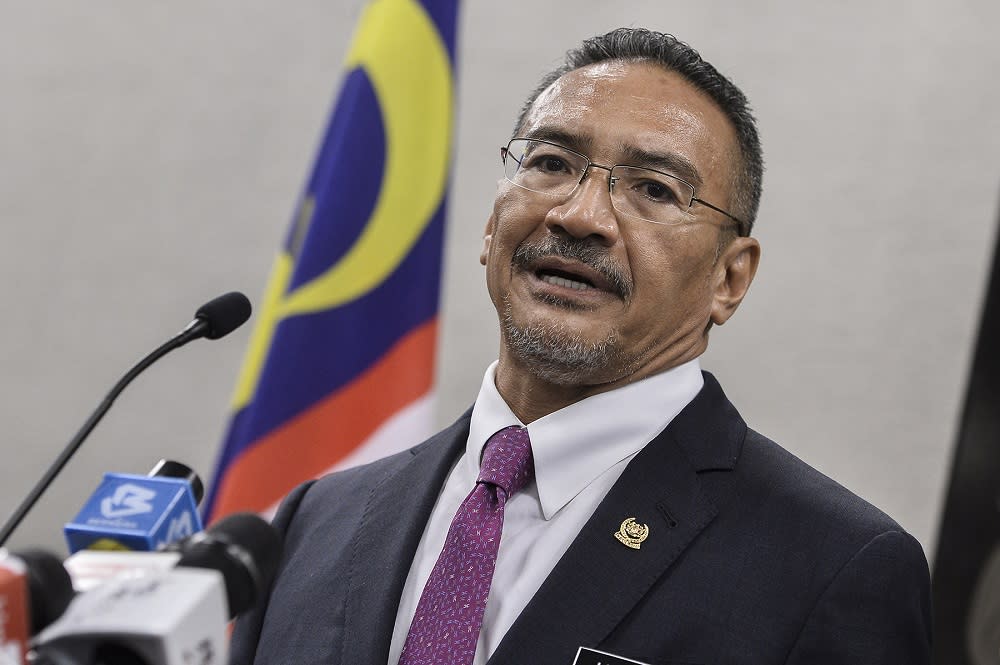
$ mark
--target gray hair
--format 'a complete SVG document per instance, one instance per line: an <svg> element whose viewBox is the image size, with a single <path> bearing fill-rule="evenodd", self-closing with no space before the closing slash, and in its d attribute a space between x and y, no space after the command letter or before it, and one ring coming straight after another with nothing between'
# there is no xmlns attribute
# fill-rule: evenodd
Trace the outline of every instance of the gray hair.
<svg viewBox="0 0 1000 665"><path fill-rule="evenodd" d="M527 116L538 96L564 74L589 65L611 60L628 61L650 61L680 75L695 88L704 92L716 103L730 121L736 133L740 164L738 168L731 169L733 198L730 204L733 213L747 224L747 236L751 232L757 215L762 190L763 158L756 122L746 97L738 87L702 58L698 52L672 35L643 29L620 28L584 41L580 47L567 52L563 64L546 75L524 103L517 120L515 134L520 131Z"/></svg>

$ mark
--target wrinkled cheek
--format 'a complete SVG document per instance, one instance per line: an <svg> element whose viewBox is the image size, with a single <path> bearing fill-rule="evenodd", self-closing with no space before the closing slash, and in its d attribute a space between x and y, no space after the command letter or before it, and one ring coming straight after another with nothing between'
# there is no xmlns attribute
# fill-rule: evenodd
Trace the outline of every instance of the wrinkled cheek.
<svg viewBox="0 0 1000 665"><path fill-rule="evenodd" d="M515 224L516 218L508 214L502 216L498 215L495 217L496 221L487 257L487 284L492 294L494 289L510 281L513 269L512 258L516 249L526 235L520 225Z"/></svg>
<svg viewBox="0 0 1000 665"><path fill-rule="evenodd" d="M544 207L540 207L527 200L523 192L511 184L499 192L495 201L493 214L494 224L487 261L487 286L493 303L501 313L507 298L511 296L512 283L516 276L512 263L512 259L517 248L544 227Z"/></svg>
<svg viewBox="0 0 1000 665"><path fill-rule="evenodd" d="M487 289L491 300L499 314L502 310L508 298L508 290L500 285L500 281L495 274L488 272L487 277Z"/></svg>
<svg viewBox="0 0 1000 665"><path fill-rule="evenodd" d="M501 312L510 294L512 276L511 253L512 249L495 235L492 242L486 265L485 275L487 290L496 309Z"/></svg>

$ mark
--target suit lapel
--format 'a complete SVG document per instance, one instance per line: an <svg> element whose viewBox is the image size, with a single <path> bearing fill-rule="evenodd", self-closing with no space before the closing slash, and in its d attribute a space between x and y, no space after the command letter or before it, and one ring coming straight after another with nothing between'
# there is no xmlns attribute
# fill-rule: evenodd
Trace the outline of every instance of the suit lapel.
<svg viewBox="0 0 1000 665"><path fill-rule="evenodd" d="M453 425L414 449L411 461L373 487L352 545L352 560L349 573L344 646L341 663L386 663L399 601L412 560L427 521L448 473L467 441L470 416L468 412Z"/></svg>
<svg viewBox="0 0 1000 665"><path fill-rule="evenodd" d="M632 461L501 642L488 663L528 665L571 663L577 646L598 646L652 587L677 558L717 514L717 508L698 477L699 470L733 468L746 428L711 375L705 374L705 387L665 431L648 444ZM648 537L634 550L614 536L628 517L648 527Z"/></svg>

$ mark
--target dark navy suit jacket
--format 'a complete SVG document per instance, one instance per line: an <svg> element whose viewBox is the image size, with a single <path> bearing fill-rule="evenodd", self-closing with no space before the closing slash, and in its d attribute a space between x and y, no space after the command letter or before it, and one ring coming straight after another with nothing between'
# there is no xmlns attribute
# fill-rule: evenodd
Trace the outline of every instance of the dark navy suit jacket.
<svg viewBox="0 0 1000 665"><path fill-rule="evenodd" d="M847 664L922 665L930 663L930 608L928 568L920 545L889 517L748 427L709 373L702 390L665 431L638 453L503 639L489 662L493 665L568 665L581 645L656 665ZM401 591L426 522L452 464L465 448L470 416L468 412L452 426L409 451L303 485L286 499L274 522L285 538L285 551L278 577L265 604L236 622L231 662L243 665L385 665ZM613 537L628 516L649 527L648 537L636 551Z"/></svg>

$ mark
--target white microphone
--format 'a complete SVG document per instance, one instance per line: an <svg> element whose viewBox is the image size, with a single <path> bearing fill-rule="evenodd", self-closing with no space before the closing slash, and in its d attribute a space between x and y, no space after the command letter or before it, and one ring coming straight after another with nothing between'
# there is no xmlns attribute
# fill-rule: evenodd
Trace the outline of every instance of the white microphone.
<svg viewBox="0 0 1000 665"><path fill-rule="evenodd" d="M170 571L136 578L116 579L76 598L63 618L41 633L35 644L35 662L81 665L189 665L195 663L222 663L227 658L225 589L221 573L212 570L178 568Z"/></svg>
<svg viewBox="0 0 1000 665"><path fill-rule="evenodd" d="M156 573L167 572L176 566L181 556L180 551L162 551L150 552L82 550L68 557L63 563L70 576L74 592L85 593L115 579L123 579L127 577L139 577Z"/></svg>
<svg viewBox="0 0 1000 665"><path fill-rule="evenodd" d="M224 663L228 656L227 621L251 608L270 586L281 556L281 539L267 522L253 514L237 514L221 520L207 531L197 534L178 545L179 556L176 567L158 571L155 566L138 575L128 573L77 596L60 619L43 631L33 643L35 663L54 665L211 665ZM159 556L139 553L132 556Z"/></svg>

